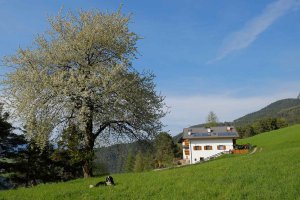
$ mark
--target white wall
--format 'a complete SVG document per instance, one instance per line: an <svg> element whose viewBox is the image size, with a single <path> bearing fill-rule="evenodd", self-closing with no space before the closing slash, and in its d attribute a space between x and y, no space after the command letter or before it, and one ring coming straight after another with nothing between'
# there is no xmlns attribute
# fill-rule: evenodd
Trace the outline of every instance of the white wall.
<svg viewBox="0 0 300 200"><path fill-rule="evenodd" d="M232 139L204 139L200 140L190 140L190 145L189 151L190 149L190 154L188 157L191 163L199 162L200 161L200 157L206 158L221 152L224 151L228 151L233 149L233 143ZM219 145L224 145L226 146L226 150L218 150L217 147ZM212 146L212 150L204 150L204 146L207 146L205 145L210 145ZM201 146L202 149L200 150L194 150L194 146ZM183 159L186 159L186 156L183 148Z"/></svg>

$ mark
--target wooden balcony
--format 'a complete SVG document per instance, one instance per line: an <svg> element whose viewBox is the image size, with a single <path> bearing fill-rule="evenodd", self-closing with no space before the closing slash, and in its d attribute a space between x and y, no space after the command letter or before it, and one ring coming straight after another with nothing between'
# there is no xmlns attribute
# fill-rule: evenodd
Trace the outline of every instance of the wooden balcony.
<svg viewBox="0 0 300 200"><path fill-rule="evenodd" d="M249 149L235 149L231 151L233 152L231 153L236 154L247 154L249 151Z"/></svg>

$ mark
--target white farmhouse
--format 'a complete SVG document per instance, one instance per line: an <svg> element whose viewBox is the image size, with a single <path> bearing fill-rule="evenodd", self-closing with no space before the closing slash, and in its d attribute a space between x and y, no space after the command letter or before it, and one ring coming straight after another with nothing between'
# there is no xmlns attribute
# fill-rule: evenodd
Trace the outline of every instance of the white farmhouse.
<svg viewBox="0 0 300 200"><path fill-rule="evenodd" d="M234 146L236 140L239 136L235 128L227 126L222 127L200 128L185 128L183 131L182 141L183 149L183 158L186 163L194 163L205 160L225 152L229 152L234 149L233 144Z"/></svg>

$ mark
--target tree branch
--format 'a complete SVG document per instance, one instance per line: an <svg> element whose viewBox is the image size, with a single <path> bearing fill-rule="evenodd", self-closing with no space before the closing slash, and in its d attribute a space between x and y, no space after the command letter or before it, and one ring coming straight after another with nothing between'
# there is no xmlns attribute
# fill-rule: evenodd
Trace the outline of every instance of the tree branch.
<svg viewBox="0 0 300 200"><path fill-rule="evenodd" d="M94 135L94 139L95 139L99 136L102 131L103 131L109 126L113 124L118 124L120 127L120 124L125 124L123 123L130 125L130 123L126 121L122 120L111 120L113 121L104 122L96 132Z"/></svg>

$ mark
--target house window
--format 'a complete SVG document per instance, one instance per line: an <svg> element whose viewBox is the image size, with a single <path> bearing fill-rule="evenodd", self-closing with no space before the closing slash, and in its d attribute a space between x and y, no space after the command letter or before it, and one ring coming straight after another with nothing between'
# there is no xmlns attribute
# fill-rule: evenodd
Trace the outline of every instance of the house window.
<svg viewBox="0 0 300 200"><path fill-rule="evenodd" d="M218 145L217 148L219 150L226 150L226 146L224 145Z"/></svg>
<svg viewBox="0 0 300 200"><path fill-rule="evenodd" d="M189 144L189 140L185 139L187 140L184 140L184 145L188 146Z"/></svg>
<svg viewBox="0 0 300 200"><path fill-rule="evenodd" d="M184 140L183 145L183 149L188 150L189 148L189 140Z"/></svg>
<svg viewBox="0 0 300 200"><path fill-rule="evenodd" d="M185 150L185 155L189 155L189 150Z"/></svg>
<svg viewBox="0 0 300 200"><path fill-rule="evenodd" d="M194 145L193 150L202 150L201 146L195 146Z"/></svg>
<svg viewBox="0 0 300 200"><path fill-rule="evenodd" d="M206 145L205 147L204 145L204 150L212 150L212 146L210 145Z"/></svg>

